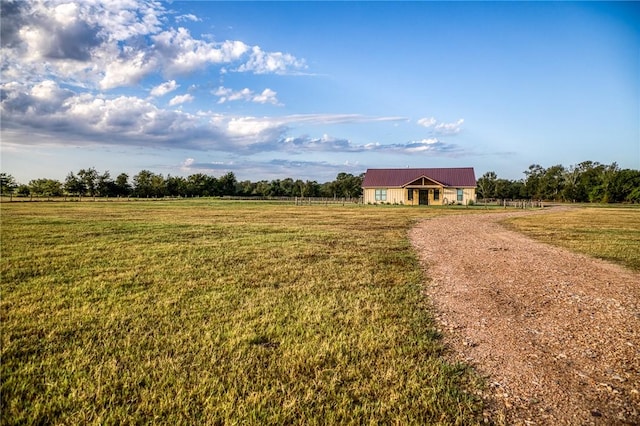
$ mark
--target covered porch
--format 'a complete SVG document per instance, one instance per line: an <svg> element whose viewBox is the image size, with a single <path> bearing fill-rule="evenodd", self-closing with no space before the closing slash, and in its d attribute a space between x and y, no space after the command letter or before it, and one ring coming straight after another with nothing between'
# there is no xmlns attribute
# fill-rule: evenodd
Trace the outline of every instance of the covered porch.
<svg viewBox="0 0 640 426"><path fill-rule="evenodd" d="M442 205L444 189L444 185L425 176L424 176L405 185L407 205Z"/></svg>

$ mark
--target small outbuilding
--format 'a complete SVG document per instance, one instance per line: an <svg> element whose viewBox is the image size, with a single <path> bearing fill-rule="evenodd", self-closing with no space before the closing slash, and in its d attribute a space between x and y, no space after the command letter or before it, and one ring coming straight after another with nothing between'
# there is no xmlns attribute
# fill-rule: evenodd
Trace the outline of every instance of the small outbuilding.
<svg viewBox="0 0 640 426"><path fill-rule="evenodd" d="M471 166L462 168L413 168L391 169L367 169L362 185L363 191L364 203L369 204L439 205L459 204L466 205L476 201L476 182L474 170Z"/></svg>

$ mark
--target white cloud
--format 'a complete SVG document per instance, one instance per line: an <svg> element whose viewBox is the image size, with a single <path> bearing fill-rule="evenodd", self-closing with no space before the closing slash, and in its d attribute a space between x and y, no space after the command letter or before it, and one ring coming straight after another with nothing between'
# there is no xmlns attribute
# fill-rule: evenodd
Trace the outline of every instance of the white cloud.
<svg viewBox="0 0 640 426"><path fill-rule="evenodd" d="M246 88L238 91L235 91L232 89L221 86L211 93L219 97L218 103L220 104L224 103L228 101L236 101L243 100L247 101L251 99L253 93L250 89Z"/></svg>
<svg viewBox="0 0 640 426"><path fill-rule="evenodd" d="M437 122L437 121L434 117L431 117L427 118L423 118L418 120L417 123L420 125L428 128L434 126Z"/></svg>
<svg viewBox="0 0 640 426"><path fill-rule="evenodd" d="M455 122L451 123L439 122L433 117L427 118L422 118L417 121L418 124L424 127L429 128L433 128L434 132L440 134L455 134L459 133L464 122L464 119L460 119Z"/></svg>
<svg viewBox="0 0 640 426"><path fill-rule="evenodd" d="M383 144L376 142L356 143L348 139L325 134L320 137L293 134L297 125L324 126L328 124L358 123L407 120L402 117L371 117L354 114L324 114L290 115L271 117L235 116L203 111L193 114L170 108L160 108L147 99L130 96L111 97L103 94L77 93L60 87L53 80L35 84L23 84L15 82L0 84L0 112L3 118L3 143L18 145L47 143L75 145L80 142L85 144L169 147L178 149L209 150L239 154L248 154L260 152L286 152L298 154L306 152L342 152L346 153L373 152L410 154L450 155L460 153L457 147L434 138L395 144ZM189 94L175 96L170 102L171 106L191 101L193 97ZM228 93L226 88L219 88L220 92Z"/></svg>
<svg viewBox="0 0 640 426"><path fill-rule="evenodd" d="M168 13L160 2L149 0L123 0L72 2L64 0L34 0L30 2L17 2L3 10L3 78L21 81L34 81L46 76L82 87L98 87L104 90L137 84L147 76L157 74L169 77L190 73L213 65L226 69L242 68L246 72L283 74L303 66L304 61L291 55L278 52L263 52L259 46L250 46L239 40L230 40L219 42L195 38L184 28L163 27ZM197 20L194 15L183 15L180 20Z"/></svg>
<svg viewBox="0 0 640 426"><path fill-rule="evenodd" d="M257 74L275 73L276 74L286 74L295 70L307 69L307 67L304 60L299 59L292 55L280 52L265 52L258 46L254 46L251 51L249 60L244 64L238 67L238 71L243 72L251 71Z"/></svg>
<svg viewBox="0 0 640 426"><path fill-rule="evenodd" d="M183 15L180 15L175 18L176 22L190 21L197 22L201 22L201 19L196 16L192 14L187 14Z"/></svg>
<svg viewBox="0 0 640 426"><path fill-rule="evenodd" d="M186 95L180 95L176 96L169 101L169 105L174 106L174 105L178 105L186 102L190 102L193 101L194 97L193 96L189 94L184 94Z"/></svg>
<svg viewBox="0 0 640 426"><path fill-rule="evenodd" d="M269 103L276 105L280 105L278 101L276 92L268 88L264 89L262 93L256 94L251 90L247 88L242 89L238 91L221 86L211 93L219 97L218 102L220 104L230 101L250 101L256 103L260 103L264 104Z"/></svg>
<svg viewBox="0 0 640 426"><path fill-rule="evenodd" d="M145 52L135 52L130 56L119 58L106 65L104 75L99 84L102 89L110 89L123 86L128 86L139 83L145 77L152 73L158 66L157 58L150 56Z"/></svg>
<svg viewBox="0 0 640 426"><path fill-rule="evenodd" d="M175 90L180 87L175 80L170 80L159 85L151 89L150 94L151 96L158 97L162 96Z"/></svg>
<svg viewBox="0 0 640 426"><path fill-rule="evenodd" d="M277 93L267 87L261 94L255 95L252 99L253 102L264 104L268 103L276 105L280 104L279 103L277 97Z"/></svg>
<svg viewBox="0 0 640 426"><path fill-rule="evenodd" d="M209 42L192 38L188 30L181 27L176 30L172 29L165 31L153 36L155 52L162 57L165 71L172 75L188 73L201 68L208 64L220 64L231 63L238 60L249 50L249 46L240 41L226 41L221 43Z"/></svg>
<svg viewBox="0 0 640 426"><path fill-rule="evenodd" d="M435 131L442 134L456 134L460 132L463 122L464 124L464 119L460 119L453 123L438 123L435 127Z"/></svg>

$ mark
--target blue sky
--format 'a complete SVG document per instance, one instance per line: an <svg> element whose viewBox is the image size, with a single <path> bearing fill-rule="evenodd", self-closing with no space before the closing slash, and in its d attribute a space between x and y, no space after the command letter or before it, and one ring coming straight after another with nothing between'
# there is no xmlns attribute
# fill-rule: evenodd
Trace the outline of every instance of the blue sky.
<svg viewBox="0 0 640 426"><path fill-rule="evenodd" d="M640 3L590 2L499 3L475 2L167 2L119 0L68 1L2 1L1 167L22 183L41 177L64 180L68 172L90 167L116 175L124 171L131 176L144 169L165 175L212 174L216 177L232 170L240 181L292 177L327 182L343 171L359 175L368 168L403 167L475 167L477 177L490 170L507 179L519 179L530 164L569 166L587 160L618 164L624 168L640 169Z"/></svg>

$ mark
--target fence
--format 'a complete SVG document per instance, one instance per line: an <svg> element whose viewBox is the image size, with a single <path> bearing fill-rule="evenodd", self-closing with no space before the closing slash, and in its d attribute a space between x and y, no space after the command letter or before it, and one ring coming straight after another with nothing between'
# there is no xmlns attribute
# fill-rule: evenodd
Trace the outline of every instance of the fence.
<svg viewBox="0 0 640 426"><path fill-rule="evenodd" d="M519 200L497 199L479 199L475 205L490 206L500 206L505 208L510 207L523 209L530 208L544 208L544 202L540 200Z"/></svg>
<svg viewBox="0 0 640 426"><path fill-rule="evenodd" d="M172 201L196 199L224 200L235 201L254 201L277 202L285 204L306 205L333 205L362 204L364 200L360 197L304 197L250 196L231 196L201 197L197 196L191 197L174 196L158 197L93 197L88 196L84 197L72 196L53 197L49 196L24 196L2 195L0 198L0 202L125 202L148 201Z"/></svg>

